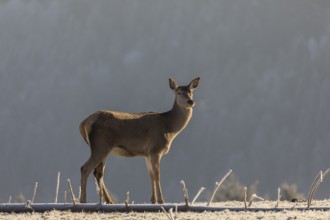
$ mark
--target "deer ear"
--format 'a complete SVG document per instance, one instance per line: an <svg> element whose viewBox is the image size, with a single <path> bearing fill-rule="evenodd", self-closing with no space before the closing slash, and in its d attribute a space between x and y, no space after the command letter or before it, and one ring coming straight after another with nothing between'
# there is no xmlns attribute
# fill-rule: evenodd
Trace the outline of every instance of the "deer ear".
<svg viewBox="0 0 330 220"><path fill-rule="evenodd" d="M176 90L178 87L177 83L173 80L170 78L169 79L169 85L172 90Z"/></svg>
<svg viewBox="0 0 330 220"><path fill-rule="evenodd" d="M197 78L191 81L192 82L188 85L190 89L193 89L197 88L198 85L200 80L200 77Z"/></svg>

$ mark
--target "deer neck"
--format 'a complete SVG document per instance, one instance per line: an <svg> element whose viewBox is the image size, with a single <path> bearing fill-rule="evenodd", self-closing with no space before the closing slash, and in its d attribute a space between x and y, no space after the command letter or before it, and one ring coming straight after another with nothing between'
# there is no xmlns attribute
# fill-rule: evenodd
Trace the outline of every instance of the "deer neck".
<svg viewBox="0 0 330 220"><path fill-rule="evenodd" d="M193 108L184 108L179 106L175 100L172 109L164 114L166 127L168 133L173 133L178 134L181 130L185 128L191 118L193 110L191 109Z"/></svg>

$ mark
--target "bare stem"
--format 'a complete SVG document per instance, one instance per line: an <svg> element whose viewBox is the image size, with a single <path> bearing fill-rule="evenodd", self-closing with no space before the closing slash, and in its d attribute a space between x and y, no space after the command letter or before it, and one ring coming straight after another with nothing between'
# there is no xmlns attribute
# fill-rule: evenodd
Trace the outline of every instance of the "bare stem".
<svg viewBox="0 0 330 220"><path fill-rule="evenodd" d="M215 190L214 191L209 202L208 202L207 206L211 205L210 204L213 200L216 193L222 184L225 180L232 172L232 170L229 170L226 175L222 178L220 182L216 182Z"/></svg>
<svg viewBox="0 0 330 220"><path fill-rule="evenodd" d="M244 202L245 212L247 209L247 187L244 187Z"/></svg>
<svg viewBox="0 0 330 220"><path fill-rule="evenodd" d="M10 195L8 203L10 204L12 199L12 197Z"/></svg>
<svg viewBox="0 0 330 220"><path fill-rule="evenodd" d="M129 190L126 194L126 198L125 203L127 210L129 206L129 201L130 199L129 194Z"/></svg>
<svg viewBox="0 0 330 220"><path fill-rule="evenodd" d="M173 208L170 208L169 211L169 215L170 213L171 220L174 220L175 219L173 213Z"/></svg>
<svg viewBox="0 0 330 220"><path fill-rule="evenodd" d="M320 182L323 182L323 173L324 172L320 171Z"/></svg>
<svg viewBox="0 0 330 220"><path fill-rule="evenodd" d="M55 201L53 202L57 203L58 201L59 186L60 184L60 172L58 172L57 178L57 182L55 196Z"/></svg>
<svg viewBox="0 0 330 220"><path fill-rule="evenodd" d="M308 208L310 208L312 197L313 192L317 183L319 180L320 176L322 172L323 171L320 171L315 178L310 188L308 196L307 203Z"/></svg>
<svg viewBox="0 0 330 220"><path fill-rule="evenodd" d="M192 204L194 204L197 199L200 195L206 188L202 187L201 186L200 190L199 190L191 203Z"/></svg>
<svg viewBox="0 0 330 220"><path fill-rule="evenodd" d="M310 188L309 194L308 195L307 204L307 208L310 208L312 200L315 194L318 187L325 177L330 172L330 168L328 169L323 173L321 170L315 178Z"/></svg>
<svg viewBox="0 0 330 220"><path fill-rule="evenodd" d="M32 198L31 203L33 203L35 199L37 189L38 185L38 181L37 183L36 181L35 186Z"/></svg>
<svg viewBox="0 0 330 220"><path fill-rule="evenodd" d="M65 189L64 194L64 204L66 204L67 191Z"/></svg>
<svg viewBox="0 0 330 220"><path fill-rule="evenodd" d="M181 182L180 182L183 186L184 196L186 205L189 206L189 201L188 188L187 190L186 185L184 181L185 180L181 180Z"/></svg>
<svg viewBox="0 0 330 220"><path fill-rule="evenodd" d="M78 196L77 201L80 201L81 195L81 186L79 186L79 192Z"/></svg>
<svg viewBox="0 0 330 220"><path fill-rule="evenodd" d="M162 205L161 207L162 209L165 214L168 218L170 220L174 220L173 216L169 215L166 211Z"/></svg>
<svg viewBox="0 0 330 220"><path fill-rule="evenodd" d="M175 214L174 219L176 219L178 215L178 205L176 203L175 210Z"/></svg>
<svg viewBox="0 0 330 220"><path fill-rule="evenodd" d="M72 186L70 180L71 179L67 179L69 187L71 198L72 201L75 206L76 204L76 199L73 192Z"/></svg>
<svg viewBox="0 0 330 220"><path fill-rule="evenodd" d="M278 187L277 200L275 207L276 208L280 207L279 206L281 195L281 191L280 187Z"/></svg>
<svg viewBox="0 0 330 220"><path fill-rule="evenodd" d="M264 199L260 197L255 194L253 194L250 199L248 207L252 207L251 206L253 202L253 201L257 199L257 200L264 201Z"/></svg>

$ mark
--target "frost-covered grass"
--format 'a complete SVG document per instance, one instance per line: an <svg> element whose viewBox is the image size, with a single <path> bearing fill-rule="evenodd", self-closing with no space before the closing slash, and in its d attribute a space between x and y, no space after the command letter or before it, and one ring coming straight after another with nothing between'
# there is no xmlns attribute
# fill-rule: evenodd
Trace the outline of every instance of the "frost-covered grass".
<svg viewBox="0 0 330 220"><path fill-rule="evenodd" d="M330 212L314 211L299 212L295 211L271 212L234 212L224 211L222 212L215 212L195 213L191 212L185 213L178 213L175 217L175 219L210 219L208 220L217 219L281 219L285 220L290 219L330 219ZM168 220L169 218L163 213L74 213L70 212L50 211L52 212L29 214L0 214L0 219L45 219L49 220L54 219L59 219L63 220L70 219L91 219L95 220L108 219L151 219Z"/></svg>
<svg viewBox="0 0 330 220"><path fill-rule="evenodd" d="M200 213L192 212L182 212L174 213L174 218L177 219L286 219L330 219L330 211L314 211L310 210L300 211L295 210L295 208L306 208L306 202L301 202L295 203L283 201L279 203L279 208L287 208L281 212L269 211L265 212L261 211L257 212L246 211L230 211L227 209L220 212L204 212ZM95 220L104 219L162 219L167 220L170 218L162 211L154 213L150 212L138 213L134 212L124 213L100 213L96 212L90 213L83 212L59 211L49 211L51 212L39 213L10 214L4 213L0 213L0 219L63 219L61 220L70 219L91 219ZM211 206L232 208L233 207L240 208L244 207L244 202L229 201L231 202L212 203ZM251 208L274 208L277 201L257 201L252 204ZM321 201L313 201L312 207L330 207L330 200L323 200ZM207 203L197 203L198 206L205 206Z"/></svg>

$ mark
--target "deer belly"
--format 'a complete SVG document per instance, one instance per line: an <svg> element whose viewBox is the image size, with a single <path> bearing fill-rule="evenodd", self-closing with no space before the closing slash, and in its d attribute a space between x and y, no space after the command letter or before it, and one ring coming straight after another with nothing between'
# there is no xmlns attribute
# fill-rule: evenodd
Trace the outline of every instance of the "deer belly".
<svg viewBox="0 0 330 220"><path fill-rule="evenodd" d="M128 157L141 156L145 155L139 152L135 152L131 151L127 148L124 146L117 146L119 147L114 147L111 152L111 154L113 154L117 156Z"/></svg>

